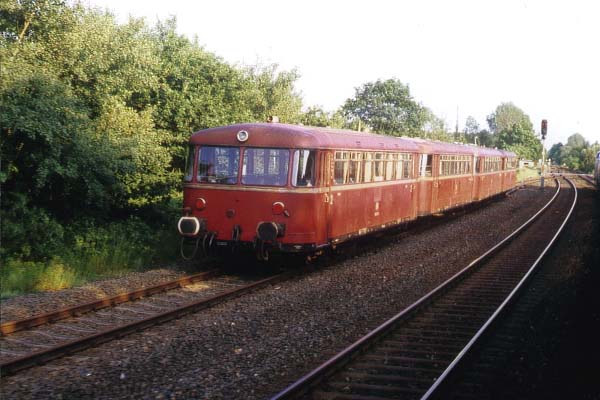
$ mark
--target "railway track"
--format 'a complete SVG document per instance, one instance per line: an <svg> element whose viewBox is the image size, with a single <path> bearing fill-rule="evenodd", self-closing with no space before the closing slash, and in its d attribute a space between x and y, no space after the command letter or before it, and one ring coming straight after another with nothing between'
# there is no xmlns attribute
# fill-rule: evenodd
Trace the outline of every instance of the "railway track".
<svg viewBox="0 0 600 400"><path fill-rule="evenodd" d="M221 274L216 271L208 271L158 285L114 296L17 321L11 321L1 325L0 350L0 372L2 376L14 373L26 368L46 363L54 359L107 342L215 305L258 289L290 278L295 272L280 273L263 278L244 279Z"/></svg>
<svg viewBox="0 0 600 400"><path fill-rule="evenodd" d="M557 189L552 199L538 213L505 239L427 295L275 396L272 400L296 398L349 399L415 399L444 398L453 376L472 349L493 326L499 315L503 314L534 272L537 266L560 232L569 217L577 199L576 187L568 180L571 190L562 188L557 179Z"/></svg>
<svg viewBox="0 0 600 400"><path fill-rule="evenodd" d="M0 335L5 336L16 332L33 328L38 326L56 322L65 319L79 316L86 313L118 305L123 303L137 300L174 289L182 288L218 275L218 270L215 269L181 278L157 285L136 290L129 292L107 297L81 304L64 308L56 311L40 314L27 318L10 321L0 324Z"/></svg>
<svg viewBox="0 0 600 400"><path fill-rule="evenodd" d="M249 283L223 276L215 269L151 287L145 288L35 316L16 321L10 321L0 325L0 371L2 375L12 374L29 367L46 363L52 360L144 329L214 305L257 289L289 278L293 272L254 281ZM208 290L196 291L194 285L204 286Z"/></svg>

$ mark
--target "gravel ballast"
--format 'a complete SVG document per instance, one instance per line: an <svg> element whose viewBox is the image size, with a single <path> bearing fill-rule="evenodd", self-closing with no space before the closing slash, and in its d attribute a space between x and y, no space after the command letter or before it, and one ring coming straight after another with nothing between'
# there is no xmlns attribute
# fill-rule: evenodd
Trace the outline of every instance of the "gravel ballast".
<svg viewBox="0 0 600 400"><path fill-rule="evenodd" d="M13 320L27 318L38 314L45 313L71 306L100 299L108 296L112 296L140 288L161 284L185 276L186 272L175 269L159 268L144 272L131 272L117 278L105 279L88 283L82 286L64 290L33 293L2 300L2 311L0 319L2 323Z"/></svg>
<svg viewBox="0 0 600 400"><path fill-rule="evenodd" d="M500 201L431 229L334 264L326 268L257 292L176 321L53 362L45 366L33 368L2 380L2 398L99 398L104 399L127 398L214 398L233 399L264 398L274 394L431 290L503 238L537 210L554 192L549 189L542 193L537 187L527 187ZM20 301L27 303L29 296L12 299L7 311ZM47 296L64 296L62 292Z"/></svg>

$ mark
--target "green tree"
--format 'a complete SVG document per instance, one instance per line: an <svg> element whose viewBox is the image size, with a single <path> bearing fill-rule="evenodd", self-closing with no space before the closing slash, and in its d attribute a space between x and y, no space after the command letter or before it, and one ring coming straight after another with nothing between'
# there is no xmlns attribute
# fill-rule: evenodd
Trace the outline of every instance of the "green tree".
<svg viewBox="0 0 600 400"><path fill-rule="evenodd" d="M576 171L580 171L586 173L590 173L593 171L595 163L595 157L598 151L600 151L600 145L597 143L590 145L581 134L576 133L568 137L566 145L560 143L556 144L550 149L549 154L555 164L564 165L570 169Z"/></svg>
<svg viewBox="0 0 600 400"><path fill-rule="evenodd" d="M71 10L63 0L3 0L0 4L0 41L13 42L18 42L22 43L34 40L38 40L60 30L64 25L66 21L65 16L72 16Z"/></svg>
<svg viewBox="0 0 600 400"><path fill-rule="evenodd" d="M481 146L490 147L495 147L496 145L495 136L489 131L485 129L481 129L478 123L473 116L468 116L465 123L465 127L463 130L466 143L470 143L477 144ZM489 124L489 118L488 121Z"/></svg>
<svg viewBox="0 0 600 400"><path fill-rule="evenodd" d="M296 71L282 71L275 65L241 68L227 63L177 32L175 18L150 27L143 19L132 19L120 25L110 13L64 0L0 0L0 146L2 198L2 246L0 258L47 259L56 254L59 247L75 237L73 226L94 228L134 216L146 218L146 223L155 227L171 215L170 198L180 195L180 183L189 134L204 128L242 122L264 121L268 115L278 115L282 122L300 122L302 99L293 87L299 75ZM330 126L341 125L339 113L330 114Z"/></svg>
<svg viewBox="0 0 600 400"><path fill-rule="evenodd" d="M475 134L479 132L480 130L479 124L475 118L469 115L466 119L465 123L465 127L462 131L466 134Z"/></svg>
<svg viewBox="0 0 600 400"><path fill-rule="evenodd" d="M95 138L109 144L113 162L120 167L115 169L115 178L122 190L114 194L112 201L118 208L140 207L167 201L171 195L171 189L176 186L181 176L170 169L172 157L167 144L174 139L165 132L155 129L151 109L141 112L136 111L115 98L109 98L104 102L100 116L94 120L93 127Z"/></svg>
<svg viewBox="0 0 600 400"><path fill-rule="evenodd" d="M582 172L587 173L592 173L594 170L596 158L596 154L600 151L600 144L596 143L590 146L583 149L582 152L581 168Z"/></svg>
<svg viewBox="0 0 600 400"><path fill-rule="evenodd" d="M321 127L338 128L340 129L345 127L345 120L341 111L332 112L328 112L319 106L313 106L308 108L305 112L303 112L300 118L300 123L307 126Z"/></svg>
<svg viewBox="0 0 600 400"><path fill-rule="evenodd" d="M307 110L301 114L300 122L304 125L318 127L328 127L330 124L330 117L328 113L318 106L311 106Z"/></svg>
<svg viewBox="0 0 600 400"><path fill-rule="evenodd" d="M453 142L453 136L448 132L448 128L445 121L435 115L432 111L427 108L423 107L422 111L424 118L424 123L422 131L419 135L423 137L428 139L444 141L449 142Z"/></svg>
<svg viewBox="0 0 600 400"><path fill-rule="evenodd" d="M345 115L351 123L359 122L366 125L377 133L399 136L404 135L415 136L420 134L428 120L428 114L425 108L416 102L410 94L409 87L396 79L390 79L383 81L369 82L356 89L354 98L347 99L342 108Z"/></svg>
<svg viewBox="0 0 600 400"><path fill-rule="evenodd" d="M253 81L241 70L236 69L202 48L196 43L176 33L176 21L172 19L156 26L154 38L158 48L158 56L160 61L159 84L155 87L154 116L158 128L166 130L184 142L190 133L205 128L242 122L255 119L254 114L250 108L248 93L255 89Z"/></svg>
<svg viewBox="0 0 600 400"><path fill-rule="evenodd" d="M114 173L120 169L110 144L103 140L97 140L89 134L89 112L84 103L77 99L70 87L50 71L32 70L30 65L14 62L3 66L0 87L0 122L2 171L0 182L2 186L2 207L0 212L2 244L1 255L3 259L8 256L38 259L50 257L63 245L64 235L63 225L83 217L104 218L110 211L113 197L120 189Z"/></svg>
<svg viewBox="0 0 600 400"><path fill-rule="evenodd" d="M559 142L553 145L548 152L548 158L551 159L552 163L557 165L561 165L562 163L562 157L561 153L562 153L563 144Z"/></svg>
<svg viewBox="0 0 600 400"><path fill-rule="evenodd" d="M294 91L294 85L299 76L298 72L294 70L290 71L282 71L278 72L278 66L274 64L266 66L257 65L247 70L248 77L254 82L254 88L248 94L248 99L250 107L253 112L254 118L260 121L266 121L267 117L271 116L275 116L279 117L279 121L285 123L298 123L301 118L301 113L302 101L300 95Z"/></svg>
<svg viewBox="0 0 600 400"><path fill-rule="evenodd" d="M55 214L66 218L74 216L78 211L106 208L115 182L113 176L112 154L102 151L106 144L89 137L87 110L84 104L75 97L70 88L50 73L41 71L29 72L25 66L19 72L14 69L5 75L0 89L2 146L3 172L4 187L7 192L27 193L31 200Z"/></svg>
<svg viewBox="0 0 600 400"><path fill-rule="evenodd" d="M488 117L488 123L491 131L495 136L495 144L499 148L515 152L520 157L534 160L540 158L542 146L541 143L537 138L533 130L533 126L528 116L522 110L511 103L502 103L496 108L495 112Z"/></svg>

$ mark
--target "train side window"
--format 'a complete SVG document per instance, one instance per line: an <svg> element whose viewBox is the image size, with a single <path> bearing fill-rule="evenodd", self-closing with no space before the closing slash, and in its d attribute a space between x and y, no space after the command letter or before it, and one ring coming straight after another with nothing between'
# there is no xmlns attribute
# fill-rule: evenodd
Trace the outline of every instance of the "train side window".
<svg viewBox="0 0 600 400"><path fill-rule="evenodd" d="M404 161L403 154L398 154L397 156L398 160L396 162L395 169L396 167L395 175L395 179L399 180L404 178L403 167L404 169Z"/></svg>
<svg viewBox="0 0 600 400"><path fill-rule="evenodd" d="M375 156L373 181L383 181L384 179L384 172L385 174L384 165L385 163L384 158L385 154L381 153L375 153Z"/></svg>
<svg viewBox="0 0 600 400"><path fill-rule="evenodd" d="M347 178L346 177L348 173L348 166L349 152L344 152L339 151L335 152L334 169L334 184L339 185L344 184Z"/></svg>
<svg viewBox="0 0 600 400"><path fill-rule="evenodd" d="M387 158L385 170L385 180L394 180L395 178L395 173L396 165L398 162L397 157L398 159L398 155L393 153L389 153L388 155L387 153Z"/></svg>
<svg viewBox="0 0 600 400"><path fill-rule="evenodd" d="M363 168L362 171L362 182L371 182L372 180L372 168L373 164L372 157L372 153L366 152L364 154Z"/></svg>
<svg viewBox="0 0 600 400"><path fill-rule="evenodd" d="M412 178L413 172L413 156L410 154L404 154L402 155L403 171L402 178L407 179Z"/></svg>
<svg viewBox="0 0 600 400"><path fill-rule="evenodd" d="M350 153L350 159L348 169L347 179L346 179L345 183L360 183L360 169L361 165L362 153L356 152Z"/></svg>
<svg viewBox="0 0 600 400"><path fill-rule="evenodd" d="M184 181L189 182L192 180L193 176L194 159L195 151L195 146L191 145L190 144L188 151L188 153L186 159L185 173L184 177Z"/></svg>
<svg viewBox="0 0 600 400"><path fill-rule="evenodd" d="M421 156L420 171L420 176L424 177L428 177L432 176L432 155L430 154L422 154Z"/></svg>
<svg viewBox="0 0 600 400"><path fill-rule="evenodd" d="M315 182L315 170L316 150L295 150L293 156L292 186L314 186Z"/></svg>

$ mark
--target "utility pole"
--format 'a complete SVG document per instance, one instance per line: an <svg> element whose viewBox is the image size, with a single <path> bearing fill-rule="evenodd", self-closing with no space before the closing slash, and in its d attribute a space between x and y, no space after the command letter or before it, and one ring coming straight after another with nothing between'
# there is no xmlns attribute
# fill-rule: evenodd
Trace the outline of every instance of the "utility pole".
<svg viewBox="0 0 600 400"><path fill-rule="evenodd" d="M541 176L541 185L542 191L544 188L544 178L545 156L545 148L544 144L547 133L547 121L548 120L544 119L541 122L541 128L542 150L542 163L540 172Z"/></svg>
<svg viewBox="0 0 600 400"><path fill-rule="evenodd" d="M455 134L455 141L460 141L459 134L459 107L457 104L456 117Z"/></svg>

